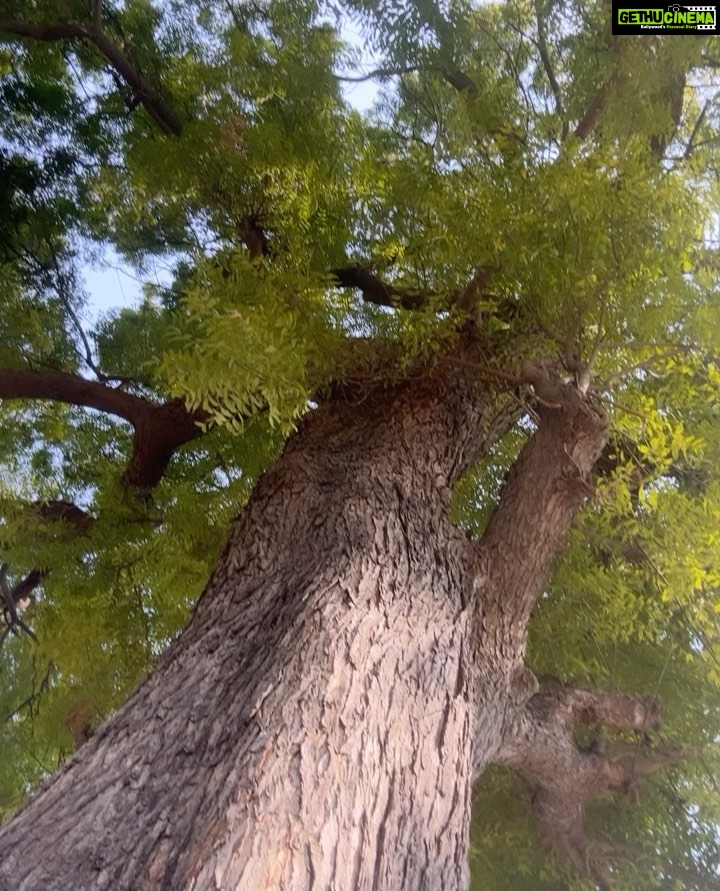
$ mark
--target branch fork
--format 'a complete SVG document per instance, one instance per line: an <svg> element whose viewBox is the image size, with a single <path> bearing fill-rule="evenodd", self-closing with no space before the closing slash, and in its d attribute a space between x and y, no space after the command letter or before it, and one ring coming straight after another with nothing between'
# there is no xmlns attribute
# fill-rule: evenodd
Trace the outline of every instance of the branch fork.
<svg viewBox="0 0 720 891"><path fill-rule="evenodd" d="M640 775L659 769L668 763L667 752L639 760L637 746L633 747L634 757L620 758L607 754L602 743L583 750L576 744L574 734L578 726L585 725L613 728L622 732L636 732L646 738L648 732L659 729L661 722L661 703L656 697L634 697L622 694L575 688L561 688L555 691L535 694L509 723L504 742L496 756L496 763L510 767L529 780L533 789L532 808L540 822L542 838L559 856L593 879L601 891L611 891L611 883L604 861L593 854L585 835L584 818L587 805L608 793L621 793L635 803L638 799L638 779ZM683 752L676 752L675 760L683 756Z"/></svg>

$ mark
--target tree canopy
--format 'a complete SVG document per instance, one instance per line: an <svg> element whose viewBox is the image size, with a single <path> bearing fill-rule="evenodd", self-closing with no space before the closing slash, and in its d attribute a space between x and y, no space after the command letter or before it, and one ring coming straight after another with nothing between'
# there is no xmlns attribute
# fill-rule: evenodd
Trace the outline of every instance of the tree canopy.
<svg viewBox="0 0 720 891"><path fill-rule="evenodd" d="M371 386L409 379L419 364L452 359L458 335L473 323L493 349L472 374L505 385L509 429L455 488L453 520L473 538L481 535L504 480L535 423L533 400L543 401L542 369L558 369L607 412L613 425L589 498L531 620L528 659L544 690L583 685L662 697L663 731L608 734L584 727L581 745L603 747L644 781L592 806L588 825L619 889L715 888L720 860L720 661L720 316L718 214L720 159L720 42L716 36L614 36L605 0L510 0L506 3L285 0L118 0L0 1L0 552L5 624L0 624L0 817L5 818L123 702L182 628L220 553L232 520L298 420L340 388L363 399ZM472 870L477 887L545 890L588 882L542 843L525 784L499 768L485 774L478 788ZM96 316L82 274L110 248L142 279L154 263L168 269L167 284L146 283L140 305ZM376 87L370 110L353 108L351 87L363 81Z"/></svg>

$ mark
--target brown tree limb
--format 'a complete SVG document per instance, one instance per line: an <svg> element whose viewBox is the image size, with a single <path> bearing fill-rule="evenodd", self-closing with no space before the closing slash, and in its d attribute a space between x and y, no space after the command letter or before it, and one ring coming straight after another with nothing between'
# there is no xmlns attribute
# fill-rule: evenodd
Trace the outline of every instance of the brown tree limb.
<svg viewBox="0 0 720 891"><path fill-rule="evenodd" d="M252 260L263 256L268 256L270 252L267 236L260 223L259 215L255 214L250 214L242 217L238 225L239 232L242 240L248 250L249 255Z"/></svg>
<svg viewBox="0 0 720 891"><path fill-rule="evenodd" d="M474 100L477 96L479 91L475 81L464 72L459 69L447 69L443 71L443 78L459 92L463 93L469 98Z"/></svg>
<svg viewBox="0 0 720 891"><path fill-rule="evenodd" d="M683 160L688 160L692 155L696 147L696 142L698 134L705 120L710 107L717 101L717 97L713 97L705 102L697 118L690 135L685 149L683 155Z"/></svg>
<svg viewBox="0 0 720 891"><path fill-rule="evenodd" d="M608 419L603 411L586 401L573 384L565 384L551 367L524 362L521 378L533 387L539 421L538 430L527 442L506 480L498 504L478 545L478 584L481 589L479 599L483 612L480 620L501 631L509 661L517 666L522 664L525 647L527 625L531 612L547 581L554 559L564 546L565 538L581 504L594 490L590 482L590 473L608 438Z"/></svg>
<svg viewBox="0 0 720 891"><path fill-rule="evenodd" d="M102 23L102 18L103 0L94 0L93 7L93 25L95 29L100 30Z"/></svg>
<svg viewBox="0 0 720 891"><path fill-rule="evenodd" d="M497 270L494 266L483 266L478 269L465 287L460 291L455 300L455 307L459 310L469 313L473 313L477 306L478 300L482 297L488 286L492 277Z"/></svg>
<svg viewBox="0 0 720 891"><path fill-rule="evenodd" d="M98 8L101 4L96 4L92 23L88 25L69 23L47 24L35 23L17 19L0 19L0 35L8 35L22 39L49 42L68 40L84 40L92 44L109 63L117 74L132 90L133 94L164 133L178 137L183 129L179 118L164 98L160 95L120 49L106 34L98 24Z"/></svg>
<svg viewBox="0 0 720 891"><path fill-rule="evenodd" d="M418 73L421 69L417 66L406 66L402 67L382 67L371 70L367 74L355 76L347 75L336 75L337 81L352 83L360 83L375 79L381 80L412 73ZM462 70L455 68L443 68L441 72L443 79L459 92L465 93L470 98L475 98L478 94L478 87L474 80Z"/></svg>
<svg viewBox="0 0 720 891"><path fill-rule="evenodd" d="M464 287L444 294L436 291L405 288L396 286L386 282L361 263L352 263L347 266L332 269L328 272L336 286L357 289L365 302L390 308L410 310L420 310L432 307L438 311L455 309L467 313L472 313L497 269L492 266L480 266Z"/></svg>
<svg viewBox="0 0 720 891"><path fill-rule="evenodd" d="M534 695L511 722L496 758L497 763L514 769L530 781L534 790L532 805L541 827L542 838L562 858L569 861L580 871L592 877L602 891L609 891L611 884L604 860L593 855L586 839L584 821L586 807L590 802L607 793L618 792L634 800L637 796L637 776L650 770L649 764L638 770L638 758L614 759L595 748L583 752L573 739L576 727L583 724L598 724L624 731L646 732L660 727L660 702L654 697L635 697L592 690L561 688L552 692ZM652 769L660 769L668 761L659 756Z"/></svg>
<svg viewBox="0 0 720 891"><path fill-rule="evenodd" d="M574 134L578 139L583 140L589 137L595 129L599 119L606 105L611 90L617 79L617 73L613 70L606 80L602 83L590 102L585 112L575 127ZM611 4L607 4L607 25L604 38L608 51L613 52L620 44L621 38L613 34L610 25L612 14Z"/></svg>
<svg viewBox="0 0 720 891"><path fill-rule="evenodd" d="M139 396L109 387L102 383L86 380L72 373L45 369L41 370L6 368L0 370L0 399L46 399L90 408L122 418L134 426L133 452L123 477L124 484L144 490L151 488L159 482L174 452L182 445L200 436L202 432L198 424L209 420L207 413L200 409L189 411L179 398L158 406Z"/></svg>
<svg viewBox="0 0 720 891"><path fill-rule="evenodd" d="M425 308L436 295L430 292L400 288L385 282L363 265L353 264L348 266L332 269L328 272L338 286L359 290L366 302L381 306L414 310Z"/></svg>
<svg viewBox="0 0 720 891"><path fill-rule="evenodd" d="M150 489L160 481L174 452L182 445L203 435L199 423L206 422L211 418L203 409L188 411L182 399L175 399L161 405L153 405L148 402L149 409L136 426L133 441L133 452L123 476L123 481L126 485L143 489Z"/></svg>
<svg viewBox="0 0 720 891"><path fill-rule="evenodd" d="M96 522L96 518L72 502L65 500L45 500L36 502L32 506L43 520L52 521L62 521L74 526L81 531L87 530Z"/></svg>
<svg viewBox="0 0 720 891"><path fill-rule="evenodd" d="M147 400L119 389L112 388L100 382L87 380L73 373L46 369L0 368L0 399L48 399L91 408L123 418L134 425L138 424L151 405Z"/></svg>
<svg viewBox="0 0 720 891"><path fill-rule="evenodd" d="M32 715L33 706L47 689L50 683L53 667L51 662L47 668L36 689L35 679L33 679L33 691L2 719L2 724L10 721L25 708L28 708Z"/></svg>
<svg viewBox="0 0 720 891"><path fill-rule="evenodd" d="M374 69L363 75L352 76L350 75L336 75L337 81L352 83L362 83L374 79L387 79L393 77L411 73L417 73L420 69L416 66L405 66L403 67L383 67Z"/></svg>
<svg viewBox="0 0 720 891"><path fill-rule="evenodd" d="M684 71L674 77L664 97L667 104L671 125L668 131L654 134L650 137L650 145L651 151L656 161L662 161L664 157L667 146L677 134L681 123L684 104L684 94L686 83L686 75Z"/></svg>
<svg viewBox="0 0 720 891"><path fill-rule="evenodd" d="M0 635L0 647L10 632L17 634L22 630L35 641L37 640L35 633L25 622L18 613L18 607L31 596L33 590L39 584L42 574L39 570L33 570L19 582L11 586L7 577L7 564L3 563L0 567L0 593L2 597L2 611L5 627Z"/></svg>
<svg viewBox="0 0 720 891"><path fill-rule="evenodd" d="M11 588L8 595L15 607L22 606L23 602L30 599L35 588L39 585L42 578L45 573L37 569L33 569L22 579ZM0 569L0 576L2 576L3 593L5 594L6 578L7 567L4 563Z"/></svg>
<svg viewBox="0 0 720 891"><path fill-rule="evenodd" d="M595 128L601 113L605 107L610 91L610 82L605 82L599 89L591 101L582 117L575 128L574 134L578 139L583 140L590 136Z"/></svg>
<svg viewBox="0 0 720 891"><path fill-rule="evenodd" d="M597 724L625 731L659 730L661 722L660 712L662 706L656 697L644 697L640 698L618 693L609 693L597 690L567 687L562 687L549 693L540 694L536 697L545 712L552 713L553 719L562 723L566 730L571 731L575 726Z"/></svg>
<svg viewBox="0 0 720 891"><path fill-rule="evenodd" d="M655 160L659 162L663 160L667 146L677 133L681 122L684 102L684 92L686 84L686 72L680 72L671 82L665 95L671 126L664 132L652 134L649 139L649 148ZM621 82L621 76L616 69L599 88L575 128L574 135L581 140L588 138L596 128L600 117L606 105L612 88ZM607 47L611 50L618 45L619 39L615 36L609 38Z"/></svg>

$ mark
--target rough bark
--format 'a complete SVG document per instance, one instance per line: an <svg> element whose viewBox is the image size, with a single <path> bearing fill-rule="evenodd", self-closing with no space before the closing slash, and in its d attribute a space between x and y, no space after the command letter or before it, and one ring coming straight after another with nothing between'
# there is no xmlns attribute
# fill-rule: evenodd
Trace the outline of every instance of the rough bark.
<svg viewBox="0 0 720 891"><path fill-rule="evenodd" d="M551 369L526 365L523 371L525 378L532 383L538 397L538 427L508 475L502 497L479 544L478 583L483 591L477 602L481 610L477 621L482 635L485 623L493 634L501 631L503 652L521 674L526 644L527 625L534 605L550 573L554 560L563 548L566 535L581 504L592 493L591 472L607 440L608 423L604 412L590 405L573 386L564 385Z"/></svg>
<svg viewBox="0 0 720 891"><path fill-rule="evenodd" d="M528 612L584 492L579 480L605 440L604 424L569 388L559 391L557 407L546 410L479 549L449 523L447 512L452 486L459 475L507 425L512 414L488 385L438 371L420 380L373 392L360 402L337 397L310 414L273 468L261 479L185 632L130 701L0 834L0 889L9 889L293 889L463 889L468 883L468 840L472 777L497 756L533 690L519 695L524 629L517 635L501 600ZM550 509L529 509L538 472L550 478ZM513 511L524 528L522 541L498 544ZM539 547L512 553L534 533ZM547 449L545 464L538 464L537 449Z"/></svg>

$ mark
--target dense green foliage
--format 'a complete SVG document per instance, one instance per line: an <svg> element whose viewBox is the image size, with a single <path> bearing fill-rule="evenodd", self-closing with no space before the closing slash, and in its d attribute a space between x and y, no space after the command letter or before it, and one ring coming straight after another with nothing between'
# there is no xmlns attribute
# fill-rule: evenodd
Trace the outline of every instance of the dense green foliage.
<svg viewBox="0 0 720 891"><path fill-rule="evenodd" d="M181 628L220 551L231 520L295 423L331 385L402 377L418 359L448 354L468 310L480 314L492 348L492 368L477 368L478 375L518 375L521 358L558 357L592 365L592 387L613 418L613 447L604 460L596 497L583 514L534 619L528 660L545 685L569 682L663 696L667 723L661 739L612 740L639 759L650 749L686 746L686 756L642 785L642 804L604 802L591 814L597 843L606 846L621 889L712 888L720 859L720 791L715 780L720 734L720 299L717 242L720 43L713 37L611 37L606 3L592 0L513 0L509 3L275 0L269 2L0 0L0 367L68 371L158 402L178 396L206 411L207 433L180 449L153 493L131 491L121 482L133 431L121 418L58 401L0 401L0 557L14 582L36 568L45 574L23 616L38 637L10 634L0 653L0 817L6 817L134 687ZM525 791L514 777L493 771L478 792L475 874L484 888L556 889L563 871L537 843ZM87 22L99 10L104 32L178 117L181 133L166 132L91 40L25 39L2 25L19 20L45 25ZM151 260L173 268L171 285L147 285L142 305L93 320L82 274L110 246L142 275ZM531 412L457 488L454 519L477 536L532 421ZM341 288L333 271L362 265L393 291L380 307L363 288ZM377 88L370 111L353 108L350 79L366 75ZM40 505L63 500L85 510L85 521L50 520ZM458 310L456 298L480 269L485 272L474 304Z"/></svg>

